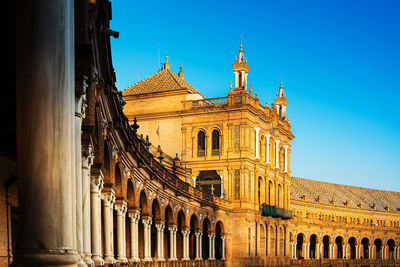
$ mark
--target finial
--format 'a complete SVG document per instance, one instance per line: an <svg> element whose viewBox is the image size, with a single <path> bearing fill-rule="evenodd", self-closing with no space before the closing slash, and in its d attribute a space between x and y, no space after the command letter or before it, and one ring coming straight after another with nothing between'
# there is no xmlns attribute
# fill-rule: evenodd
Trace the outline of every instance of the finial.
<svg viewBox="0 0 400 267"><path fill-rule="evenodd" d="M282 76L281 74L281 79L280 86L282 89L282 83L283 85L282 80Z"/></svg>
<svg viewBox="0 0 400 267"><path fill-rule="evenodd" d="M287 117L287 121L290 122L290 118L288 113Z"/></svg>
<svg viewBox="0 0 400 267"><path fill-rule="evenodd" d="M256 93L256 97L254 98L258 99L258 93Z"/></svg>
<svg viewBox="0 0 400 267"><path fill-rule="evenodd" d="M249 92L251 93L252 92L251 83L249 85Z"/></svg>
<svg viewBox="0 0 400 267"><path fill-rule="evenodd" d="M184 78L184 74L182 68L183 70L182 63L180 66L180 73L179 71L178 76L182 78L183 80Z"/></svg>
<svg viewBox="0 0 400 267"><path fill-rule="evenodd" d="M164 65L165 65L165 69L169 70L170 68L170 63L168 61L169 58L167 53L165 58L166 60L166 61Z"/></svg>
<svg viewBox="0 0 400 267"><path fill-rule="evenodd" d="M243 49L242 40L242 35L240 38L240 51L244 51L243 50L242 47Z"/></svg>
<svg viewBox="0 0 400 267"><path fill-rule="evenodd" d="M232 91L232 81L230 79L230 91Z"/></svg>
<svg viewBox="0 0 400 267"><path fill-rule="evenodd" d="M180 71L182 71L182 64L180 64Z"/></svg>

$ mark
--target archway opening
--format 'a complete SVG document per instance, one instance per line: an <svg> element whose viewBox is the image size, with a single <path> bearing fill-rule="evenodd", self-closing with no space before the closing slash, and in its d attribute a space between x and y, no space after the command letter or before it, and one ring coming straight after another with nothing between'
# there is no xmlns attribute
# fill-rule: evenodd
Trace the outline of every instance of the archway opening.
<svg viewBox="0 0 400 267"><path fill-rule="evenodd" d="M343 258L343 238L339 236L337 237L336 237L335 241L337 250L336 257L339 259Z"/></svg>
<svg viewBox="0 0 400 267"><path fill-rule="evenodd" d="M314 234L313 233L310 237L310 256L309 254L310 258L311 258L315 259L316 257L316 250L317 236Z"/></svg>
<svg viewBox="0 0 400 267"><path fill-rule="evenodd" d="M382 251L382 240L378 238L379 239L375 239L374 244L376 248L376 259L381 259L383 258Z"/></svg>
<svg viewBox="0 0 400 267"><path fill-rule="evenodd" d="M178 213L177 217L178 229L176 235L176 255L178 259L182 259L183 257L183 236L182 229L183 231L186 227L186 221L184 213L181 209Z"/></svg>
<svg viewBox="0 0 400 267"><path fill-rule="evenodd" d="M148 210L147 198L145 193L143 189L140 193L139 199L139 203L141 211L141 219L139 225L138 223L139 251L139 257L143 259L144 257L144 229L143 222L144 216L148 216L149 215Z"/></svg>
<svg viewBox="0 0 400 267"><path fill-rule="evenodd" d="M209 253L209 236L207 235L211 234L211 223L208 218L206 218L203 220L202 229L203 227L202 244L202 256L203 260L209 259L210 254Z"/></svg>
<svg viewBox="0 0 400 267"><path fill-rule="evenodd" d="M170 244L171 240L170 241L171 231L170 233L169 227L172 227L174 224L173 218L173 214L172 209L170 205L166 205L165 212L165 222L164 241L164 258L168 260L171 254L171 248Z"/></svg>
<svg viewBox="0 0 400 267"><path fill-rule="evenodd" d="M216 225L215 232L216 230L215 245L215 257L217 260L222 258L222 248L223 250L222 244L222 240L221 238L223 234L223 227L222 222L218 221Z"/></svg>
<svg viewBox="0 0 400 267"><path fill-rule="evenodd" d="M330 240L329 236L325 235L323 238L323 258L329 258L329 248Z"/></svg>
<svg viewBox="0 0 400 267"><path fill-rule="evenodd" d="M356 238L352 237L351 238L350 237L348 241L350 248L350 257L351 259L355 259L356 257Z"/></svg>
<svg viewBox="0 0 400 267"><path fill-rule="evenodd" d="M161 223L161 214L160 207L159 203L157 199L154 199L152 203L152 214L153 222L151 225L151 257L154 258L159 256L159 252L157 249L157 241L158 243L157 236L157 225Z"/></svg>
<svg viewBox="0 0 400 267"><path fill-rule="evenodd" d="M197 245L196 241L196 237L195 233L199 230L199 225L197 217L193 214L190 219L190 225L189 244L189 256L191 260L195 259L196 255Z"/></svg>
<svg viewBox="0 0 400 267"><path fill-rule="evenodd" d="M361 243L363 247L363 254L362 258L364 259L368 259L369 257L369 245L370 243L368 238L363 238L361 241Z"/></svg>
<svg viewBox="0 0 400 267"><path fill-rule="evenodd" d="M298 234L297 238L297 242L296 257L300 259L301 259L305 258L303 256L303 249L304 235L302 234Z"/></svg>
<svg viewBox="0 0 400 267"><path fill-rule="evenodd" d="M394 248L395 250L395 241L393 239L389 239L387 243L389 251L389 259L395 259Z"/></svg>

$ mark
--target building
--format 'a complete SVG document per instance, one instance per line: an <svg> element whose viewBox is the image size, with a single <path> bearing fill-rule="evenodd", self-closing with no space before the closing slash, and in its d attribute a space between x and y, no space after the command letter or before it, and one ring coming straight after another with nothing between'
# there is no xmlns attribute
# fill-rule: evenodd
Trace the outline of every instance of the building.
<svg viewBox="0 0 400 267"><path fill-rule="evenodd" d="M292 177L290 173L290 142L293 138L286 112L287 101L281 84L273 106L262 106L247 84L247 76L250 69L241 49L233 65L235 85L225 98L207 99L185 81L182 69L177 75L172 72L168 63L152 79L144 81L121 93L115 89L115 75L111 59L110 38L118 38L119 33L110 29L111 5L108 0L44 1L46 0L8 2L13 27L6 28L13 37L4 42L12 52L5 63L14 66L4 83L10 90L2 90L1 104L4 128L1 132L0 179L2 186L0 193L0 266L39 266L276 266L329 264L333 265L347 263L356 266L370 264L400 266L399 249L400 193L336 185ZM158 148L156 132L159 123L163 131L160 140L162 146ZM164 140L166 124L170 130L169 135L174 135L174 140ZM166 109L152 110L152 104L156 101ZM134 109L140 102L146 113ZM16 116L9 114L8 110L16 110Z"/></svg>

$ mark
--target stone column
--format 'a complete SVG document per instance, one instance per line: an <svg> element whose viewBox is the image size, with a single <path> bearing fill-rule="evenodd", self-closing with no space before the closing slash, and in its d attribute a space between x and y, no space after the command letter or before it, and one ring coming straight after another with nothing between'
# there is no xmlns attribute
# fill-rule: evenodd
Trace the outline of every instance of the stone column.
<svg viewBox="0 0 400 267"><path fill-rule="evenodd" d="M260 127L256 127L254 128L255 132L255 144L256 142L255 146L256 144L255 149L255 158L258 159L259 159L259 137Z"/></svg>
<svg viewBox="0 0 400 267"><path fill-rule="evenodd" d="M210 234L208 235L209 239L209 260L215 260L215 234Z"/></svg>
<svg viewBox="0 0 400 267"><path fill-rule="evenodd" d="M201 253L200 241L202 234L202 232L197 231L196 233L195 231L196 241L196 255L195 260L202 260Z"/></svg>
<svg viewBox="0 0 400 267"><path fill-rule="evenodd" d="M224 176L220 175L221 183L221 193L220 198L223 198L224 196L224 188L223 177Z"/></svg>
<svg viewBox="0 0 400 267"><path fill-rule="evenodd" d="M113 208L115 200L114 192L112 190L108 192L103 192L102 196L103 202L103 209L104 219L103 223L104 227L104 259L106 264L113 264L116 262L114 258L113 249Z"/></svg>
<svg viewBox="0 0 400 267"><path fill-rule="evenodd" d="M164 238L164 223L162 222L157 222L155 225L157 229L157 261L165 261L164 256L163 258L164 252L163 254L164 242L163 244Z"/></svg>
<svg viewBox="0 0 400 267"><path fill-rule="evenodd" d="M139 256L139 250L138 225L140 217L140 212L136 210L132 211L128 211L128 215L130 219L130 242L131 256L130 261L134 262L138 262L140 261Z"/></svg>
<svg viewBox="0 0 400 267"><path fill-rule="evenodd" d="M182 260L190 260L189 255L189 237L190 231L186 229L184 229L183 231L182 229L183 239L183 256Z"/></svg>
<svg viewBox="0 0 400 267"><path fill-rule="evenodd" d="M284 172L288 172L288 145L285 145L284 148L285 153L284 154Z"/></svg>
<svg viewBox="0 0 400 267"><path fill-rule="evenodd" d="M152 219L149 215L149 217L142 217L142 221L144 229L144 257L143 261L152 261L151 254L151 229Z"/></svg>
<svg viewBox="0 0 400 267"><path fill-rule="evenodd" d="M82 121L85 116L86 96L87 82L87 76L77 77L79 81L75 86L75 132L74 130L75 138L75 163L76 193L76 240L77 250L81 258L79 262L78 261L78 266L86 266L86 263L84 261L85 255L83 251L83 192L82 188L83 184L82 175L82 146L81 142L82 138Z"/></svg>
<svg viewBox="0 0 400 267"><path fill-rule="evenodd" d="M117 200L117 202L115 205L116 214L117 218L117 262L122 263L126 262L127 261L124 250L124 236L126 235L124 229L125 220L125 216L127 209L126 202L122 200Z"/></svg>
<svg viewBox="0 0 400 267"><path fill-rule="evenodd" d="M235 88L238 88L239 86L239 73L238 72L234 72L235 76Z"/></svg>
<svg viewBox="0 0 400 267"><path fill-rule="evenodd" d="M270 158L269 154L270 146L270 134L268 133L264 136L266 136L266 162L264 163L269 164L270 162Z"/></svg>
<svg viewBox="0 0 400 267"><path fill-rule="evenodd" d="M170 255L169 260L172 261L177 261L176 252L176 235L177 227L176 225L172 225L168 228L170 232Z"/></svg>
<svg viewBox="0 0 400 267"><path fill-rule="evenodd" d="M222 255L221 260L225 260L225 236L221 236L222 246L221 251L222 249Z"/></svg>
<svg viewBox="0 0 400 267"><path fill-rule="evenodd" d="M55 1L39 0L35 1L15 1L16 29L16 126L18 174L19 216L20 222L19 243L16 256L16 266L76 266L79 257L74 249L74 235L73 204L72 193L75 189L71 183L75 176L75 170L71 169L70 164L74 159L74 140L70 130L74 125L74 2L65 0Z"/></svg>
<svg viewBox="0 0 400 267"><path fill-rule="evenodd" d="M91 145L84 145L82 148L82 201L83 199L82 206L82 211L83 233L83 251L85 256L84 259L85 263L90 266L94 263L91 257L92 256L91 249L91 221L90 216L91 216L90 212L91 188L91 179L89 176L90 169L93 162L94 157Z"/></svg>
<svg viewBox="0 0 400 267"><path fill-rule="evenodd" d="M90 193L91 199L90 203L91 205L91 246L92 258L96 266L105 265L102 257L101 248L101 207L100 203L101 191L103 187L103 174L99 168L91 168L91 181L90 185L91 195Z"/></svg>
<svg viewBox="0 0 400 267"><path fill-rule="evenodd" d="M275 168L279 168L279 148L280 140L275 140Z"/></svg>
<svg viewBox="0 0 400 267"><path fill-rule="evenodd" d="M196 181L197 177L195 176L192 177L193 183L193 187L197 188L196 187Z"/></svg>

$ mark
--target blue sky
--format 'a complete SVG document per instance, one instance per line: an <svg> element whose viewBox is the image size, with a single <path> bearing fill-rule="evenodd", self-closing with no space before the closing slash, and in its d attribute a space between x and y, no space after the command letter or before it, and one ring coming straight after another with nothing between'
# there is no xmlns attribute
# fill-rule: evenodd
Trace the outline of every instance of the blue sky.
<svg viewBox="0 0 400 267"><path fill-rule="evenodd" d="M252 86L253 92L258 93L261 103L272 102L279 87L280 76L283 75L284 89L289 101L288 110L295 138L292 142L291 164L292 176L379 189L400 191L400 113L399 109L400 81L400 1L337 0L315 1L302 0L260 1L149 1L113 0L112 4L113 16L110 28L120 32L119 39L112 40L112 56L117 78L117 88L121 90L155 73L158 68L158 45L161 52L161 62L168 53L172 71L178 72L181 63L187 81L209 98L226 96L229 89L229 81L234 79L231 65L239 50L240 36L243 36L243 49L251 68L248 79Z"/></svg>

